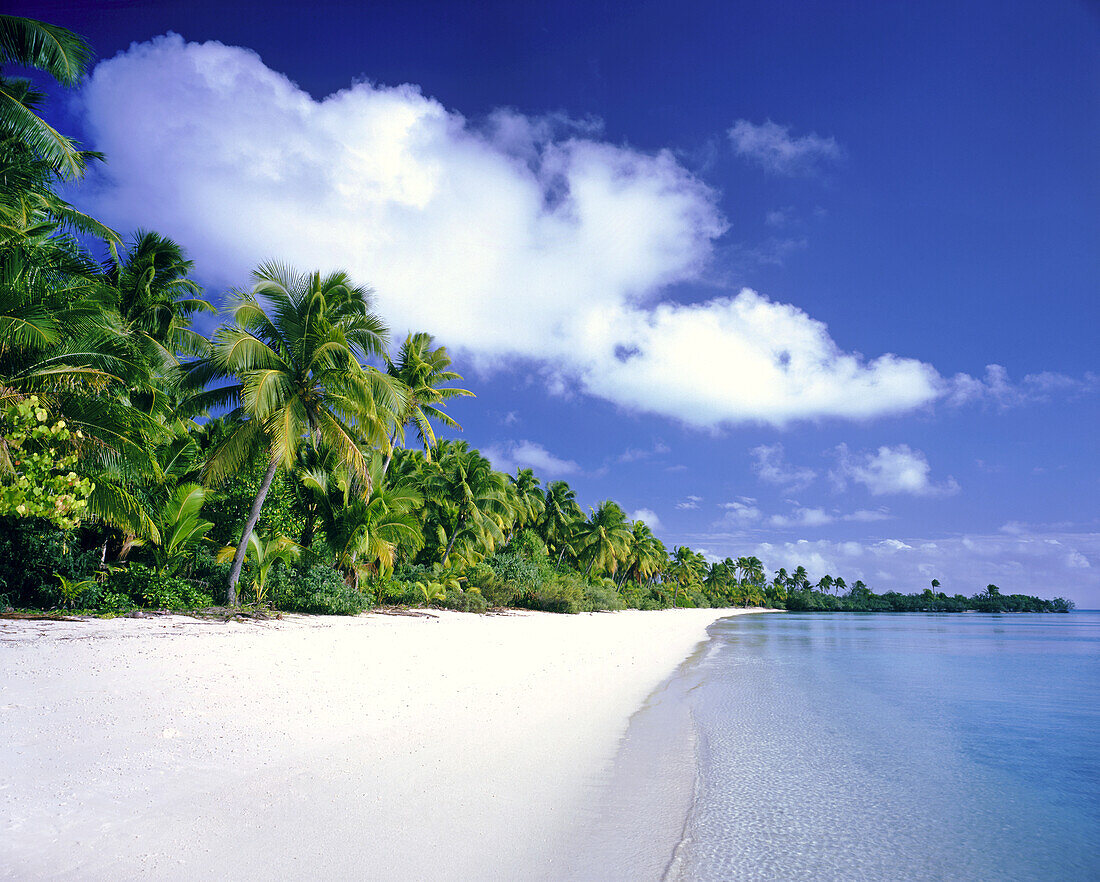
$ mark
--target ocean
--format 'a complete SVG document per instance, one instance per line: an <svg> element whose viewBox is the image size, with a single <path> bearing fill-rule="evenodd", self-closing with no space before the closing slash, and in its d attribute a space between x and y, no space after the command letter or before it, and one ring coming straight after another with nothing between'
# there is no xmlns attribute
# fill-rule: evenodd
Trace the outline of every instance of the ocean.
<svg viewBox="0 0 1100 882"><path fill-rule="evenodd" d="M725 619L710 626L710 639L661 692L666 696L635 716L622 748L653 742L653 729L691 716L693 779L671 858L659 875L669 880L1047 880L1100 880L1100 612L1044 615L922 614L766 614Z"/></svg>

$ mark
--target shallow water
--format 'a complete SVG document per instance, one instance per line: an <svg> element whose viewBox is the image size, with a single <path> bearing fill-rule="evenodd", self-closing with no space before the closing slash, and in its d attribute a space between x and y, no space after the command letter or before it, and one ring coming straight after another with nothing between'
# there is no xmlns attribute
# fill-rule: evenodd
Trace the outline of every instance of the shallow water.
<svg viewBox="0 0 1100 882"><path fill-rule="evenodd" d="M684 834L666 878L678 880L1100 880L1100 613L1077 612L1067 615L793 614L746 616L715 623L706 651L687 673L694 687L687 694L696 729L696 784Z"/></svg>

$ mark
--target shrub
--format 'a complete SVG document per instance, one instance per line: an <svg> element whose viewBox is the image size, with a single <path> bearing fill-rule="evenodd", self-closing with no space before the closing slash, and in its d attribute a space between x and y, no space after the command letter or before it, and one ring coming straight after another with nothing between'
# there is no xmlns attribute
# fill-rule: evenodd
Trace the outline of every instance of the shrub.
<svg viewBox="0 0 1100 882"><path fill-rule="evenodd" d="M555 574L524 595L524 606L531 609L561 613L576 613L582 611L584 598L584 583L579 577L568 574Z"/></svg>
<svg viewBox="0 0 1100 882"><path fill-rule="evenodd" d="M447 592L442 604L446 608L462 612L483 613L489 608L489 602L476 590L463 590L459 588L450 588Z"/></svg>
<svg viewBox="0 0 1100 882"><path fill-rule="evenodd" d="M0 594L5 595L12 606L19 608L54 608L64 601L59 590L59 576L74 582L94 577L98 566L98 554L96 548L84 551L64 532L46 520L3 516L0 520ZM80 596L75 602L85 608L85 602L95 598Z"/></svg>
<svg viewBox="0 0 1100 882"><path fill-rule="evenodd" d="M597 584L585 586L582 606L585 611L622 610L627 606L613 584L608 584L606 579Z"/></svg>
<svg viewBox="0 0 1100 882"><path fill-rule="evenodd" d="M371 607L371 596L345 583L339 572L325 563L312 563L300 568L282 568L272 573L268 586L270 601L275 608L289 612L328 615L358 615Z"/></svg>
<svg viewBox="0 0 1100 882"><path fill-rule="evenodd" d="M104 596L118 595L143 608L181 610L213 606L213 600L200 584L182 577L159 574L152 569L141 564L133 563L126 567L112 570L108 576ZM113 596L111 603L120 603Z"/></svg>
<svg viewBox="0 0 1100 882"><path fill-rule="evenodd" d="M425 601L423 593L415 581L410 581L392 579L378 582L377 590L378 602L385 605L412 606L424 605Z"/></svg>

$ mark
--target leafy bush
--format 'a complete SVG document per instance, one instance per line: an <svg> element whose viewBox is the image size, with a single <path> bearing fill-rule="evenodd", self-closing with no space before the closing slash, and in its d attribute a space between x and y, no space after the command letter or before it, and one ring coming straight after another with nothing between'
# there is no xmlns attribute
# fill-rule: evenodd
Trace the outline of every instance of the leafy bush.
<svg viewBox="0 0 1100 882"><path fill-rule="evenodd" d="M560 613L578 613L584 608L585 588L583 580L577 575L555 573L525 595L523 605L529 609Z"/></svg>
<svg viewBox="0 0 1100 882"><path fill-rule="evenodd" d="M0 591L13 607L46 609L60 606L64 601L59 589L59 577L74 581L82 581L94 577L98 567L98 553L96 549L83 550L64 532L47 520L5 516L0 516ZM83 608L94 606L95 598L90 595L78 597L75 603Z"/></svg>
<svg viewBox="0 0 1100 882"><path fill-rule="evenodd" d="M489 603L477 590L456 588L450 588L441 604L446 608L462 612L483 613L489 608Z"/></svg>
<svg viewBox="0 0 1100 882"><path fill-rule="evenodd" d="M424 596L416 581L409 581L394 579L378 582L377 591L378 603L385 605L408 606L416 606L423 605L425 601Z"/></svg>
<svg viewBox="0 0 1100 882"><path fill-rule="evenodd" d="M610 580L602 580L598 583L586 586L584 590L584 596L582 604L582 608L587 611L621 610L627 606L613 583L609 584Z"/></svg>
<svg viewBox="0 0 1100 882"><path fill-rule="evenodd" d="M371 596L362 591L346 584L340 574L332 567L323 563L312 563L300 568L282 568L272 573L268 586L270 601L275 608L289 612L328 615L358 615L371 607Z"/></svg>
<svg viewBox="0 0 1100 882"><path fill-rule="evenodd" d="M133 563L126 567L112 570L108 576L105 588L105 596L118 595L143 608L181 610L208 607L214 605L211 596L203 590L203 586L191 580L182 577L159 574L154 570L141 564ZM111 602L117 605L120 601L113 596Z"/></svg>

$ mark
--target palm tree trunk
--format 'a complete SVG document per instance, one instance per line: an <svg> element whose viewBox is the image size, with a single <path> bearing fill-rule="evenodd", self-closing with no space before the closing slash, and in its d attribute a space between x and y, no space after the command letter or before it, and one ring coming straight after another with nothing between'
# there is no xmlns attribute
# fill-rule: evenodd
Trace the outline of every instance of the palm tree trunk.
<svg viewBox="0 0 1100 882"><path fill-rule="evenodd" d="M456 524L446 548L440 566L445 567L448 558L462 523L461 517Z"/></svg>
<svg viewBox="0 0 1100 882"><path fill-rule="evenodd" d="M227 584L227 605L236 606L238 601L236 587L243 565L249 539L259 519L263 504L272 482L279 462L276 457L272 455L263 481L254 501L248 518L243 528L241 538L237 546Z"/></svg>
<svg viewBox="0 0 1100 882"><path fill-rule="evenodd" d="M395 429L390 439L390 450L387 455L381 472L382 479L384 479L387 473L393 457L395 449L395 443L397 435L397 430Z"/></svg>

